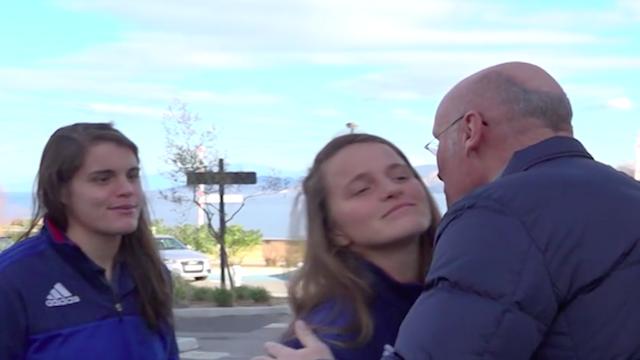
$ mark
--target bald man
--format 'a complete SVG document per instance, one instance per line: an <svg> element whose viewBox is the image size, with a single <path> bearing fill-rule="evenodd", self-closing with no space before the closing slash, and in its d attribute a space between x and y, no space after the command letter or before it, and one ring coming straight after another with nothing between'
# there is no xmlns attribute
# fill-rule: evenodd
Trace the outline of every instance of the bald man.
<svg viewBox="0 0 640 360"><path fill-rule="evenodd" d="M449 208L442 220L436 240L434 256L424 291L403 322L395 346L384 355L384 360L456 359L640 359L640 182L594 160L572 133L570 102L560 86L544 69L528 63L506 63L487 68L461 81L447 93L437 110L433 130L434 140L427 146L435 153ZM308 343L306 358L271 344L268 350L282 360L329 358L323 348L304 327L298 325L301 338Z"/></svg>

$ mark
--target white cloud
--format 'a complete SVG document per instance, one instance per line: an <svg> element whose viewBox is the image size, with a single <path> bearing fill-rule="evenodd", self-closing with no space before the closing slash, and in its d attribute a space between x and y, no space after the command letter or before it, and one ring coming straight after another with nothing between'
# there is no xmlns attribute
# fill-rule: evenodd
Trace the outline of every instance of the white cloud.
<svg viewBox="0 0 640 360"><path fill-rule="evenodd" d="M640 1L636 0L619 0L618 5L621 11L630 16L636 20L640 20Z"/></svg>
<svg viewBox="0 0 640 360"><path fill-rule="evenodd" d="M92 103L88 105L88 109L96 112L103 113L113 114L128 115L136 115L151 116L161 118L163 114L165 114L167 110L158 109L150 107L138 106L134 106L118 104Z"/></svg>
<svg viewBox="0 0 640 360"><path fill-rule="evenodd" d="M13 92L18 91L47 91L88 93L104 95L112 95L125 97L169 100L175 97L174 90L170 86L160 83L153 83L146 81L136 81L133 74L129 72L122 72L116 69L107 71L102 68L87 69L58 67L47 67L45 68L0 68L0 82L4 88Z"/></svg>
<svg viewBox="0 0 640 360"><path fill-rule="evenodd" d="M376 98L383 100L389 100L410 101L419 100L425 97L420 94L414 91L392 90L382 90L377 94Z"/></svg>
<svg viewBox="0 0 640 360"><path fill-rule="evenodd" d="M49 64L69 66L81 66L99 68L115 68L122 72L127 71L151 71L159 69L186 68L184 69L195 68L205 69L214 68L248 68L256 66L255 59L252 55L239 51L221 51L215 36L211 35L197 35L180 33L160 32L148 32L127 33L121 41L99 44L81 51L50 60Z"/></svg>
<svg viewBox="0 0 640 360"><path fill-rule="evenodd" d="M607 105L608 107L620 110L631 110L634 106L634 105L630 99L626 97L620 97L618 98L614 98L607 101Z"/></svg>
<svg viewBox="0 0 640 360"><path fill-rule="evenodd" d="M422 124L429 124L433 121L429 117L424 114L417 113L412 110L404 108L396 108L391 110L391 114L395 119L400 120L408 121L412 123Z"/></svg>
<svg viewBox="0 0 640 360"><path fill-rule="evenodd" d="M580 71L640 69L640 56L587 56L571 45L599 44L611 40L590 34L584 27L569 27L536 20L541 14L515 13L514 8L467 1L403 0L392 2L376 0L274 0L267 2L260 0L227 1L217 0L138 0L133 2L122 0L59 0L58 4L75 11L95 11L111 13L130 21L145 30L120 34L121 40L97 45L47 61L38 69L0 69L0 84L9 89L75 91L103 95L121 96L136 100L159 100L168 102L175 98L190 102L237 105L269 105L284 102L283 96L255 91L234 90L221 92L214 89L186 90L167 85L187 73L215 69L236 69L280 67L292 65L340 65L397 66L394 70L376 77L343 80L340 86L370 99L413 101L438 96L463 76L482 67L505 61L518 60L535 62L556 74ZM547 15L552 19L571 19L572 13L558 12ZM637 8L639 2L620 0L620 7ZM528 26L519 26L519 19L530 19ZM575 18L586 15L576 12Z"/></svg>
<svg viewBox="0 0 640 360"><path fill-rule="evenodd" d="M437 66L438 70L431 68L427 71L435 72L459 73L461 69L475 70L484 65L492 65L500 62L515 61L527 61L540 64L546 67L560 67L567 70L612 69L618 70L635 69L640 68L640 56L629 56L585 55L570 51L546 50L527 51L516 48L509 50L499 50L479 48L473 49L465 48L465 50L419 50L336 52L325 52L302 54L298 55L298 61L306 61L312 64L345 65L356 65L360 64L373 65L404 65L425 68Z"/></svg>
<svg viewBox="0 0 640 360"><path fill-rule="evenodd" d="M64 6L81 11L108 11L141 24L151 31L127 33L121 42L102 45L63 59L74 63L160 66L246 67L301 60L300 55L312 55L307 59L319 63L346 63L352 60L349 51L382 52L393 56L385 61L393 61L395 50L406 51L408 46L414 46L561 45L598 43L604 40L585 31L567 31L561 26L543 24L522 29L516 21L527 14L514 14L512 9L460 0L443 1L431 0L402 0L393 2L378 0L310 0L302 1L294 0L196 1L165 0L160 3L152 0L138 0L134 2L122 0L102 0L90 1L67 0L59 2ZM483 23L482 18L494 13L504 14L502 18L513 20L514 24L494 21Z"/></svg>
<svg viewBox="0 0 640 360"><path fill-rule="evenodd" d="M214 104L231 105L271 105L280 103L284 101L284 97L276 95L263 93L238 91L225 93L209 91L184 91L179 94L178 98L186 102L205 102Z"/></svg>
<svg viewBox="0 0 640 360"><path fill-rule="evenodd" d="M334 108L319 108L315 109L312 109L311 112L313 115L321 117L339 117L344 115L345 114L341 111Z"/></svg>
<svg viewBox="0 0 640 360"><path fill-rule="evenodd" d="M132 73L114 71L58 68L34 69L8 68L0 68L0 81L3 85L2 97L15 97L16 92L37 91L48 91L65 92L124 98L131 100L160 101L167 104L176 98L186 102L206 102L214 104L231 105L271 105L284 102L285 98L279 95L247 90L231 90L220 92L209 90L181 90L163 81L154 82L144 81L137 81ZM109 108L100 103L93 110L104 112ZM117 111L124 111L123 107Z"/></svg>

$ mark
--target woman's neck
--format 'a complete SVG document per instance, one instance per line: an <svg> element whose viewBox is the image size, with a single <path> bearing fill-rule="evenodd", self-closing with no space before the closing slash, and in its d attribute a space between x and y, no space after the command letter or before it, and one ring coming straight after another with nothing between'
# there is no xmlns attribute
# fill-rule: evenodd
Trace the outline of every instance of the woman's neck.
<svg viewBox="0 0 640 360"><path fill-rule="evenodd" d="M78 228L70 227L67 231L67 235L92 261L105 270L105 275L108 281L111 281L113 268L114 260L121 244L122 235L107 235L84 231L85 230Z"/></svg>
<svg viewBox="0 0 640 360"><path fill-rule="evenodd" d="M358 251L364 258L380 268L393 279L401 283L408 283L423 282L423 278L422 269L418 269L423 263L419 257L421 253L418 239L417 241L406 242L404 246L399 247L362 251Z"/></svg>

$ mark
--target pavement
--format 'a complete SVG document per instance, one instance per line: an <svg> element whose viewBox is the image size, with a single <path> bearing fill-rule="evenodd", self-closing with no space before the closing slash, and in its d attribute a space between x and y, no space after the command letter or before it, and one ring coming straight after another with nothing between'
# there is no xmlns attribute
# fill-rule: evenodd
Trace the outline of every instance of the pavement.
<svg viewBox="0 0 640 360"><path fill-rule="evenodd" d="M292 319L289 307L285 302L286 292L286 283L291 273L291 269L266 268L243 268L241 284L265 287L276 299L276 305L268 306L243 306L223 308L219 307L202 307L180 308L173 309L176 323L176 331L181 359L186 360L206 359L217 360L247 359L263 353L262 346L265 341L277 341ZM195 282L195 286L218 286L219 280L213 273L207 280Z"/></svg>
<svg viewBox="0 0 640 360"><path fill-rule="evenodd" d="M256 306L224 308L186 308L174 310L179 349L183 360L200 359L247 359L263 353L263 345L265 341L278 340L290 321L291 317L288 305L282 304L271 306Z"/></svg>

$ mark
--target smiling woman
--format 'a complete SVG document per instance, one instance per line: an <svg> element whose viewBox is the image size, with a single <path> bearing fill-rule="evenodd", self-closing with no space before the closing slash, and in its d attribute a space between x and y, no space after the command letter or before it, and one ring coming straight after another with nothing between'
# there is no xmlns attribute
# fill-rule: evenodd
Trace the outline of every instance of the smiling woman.
<svg viewBox="0 0 640 360"><path fill-rule="evenodd" d="M18 243L0 254L0 359L32 359L39 358L58 359L77 358L77 352L91 348L93 359L178 359L177 348L172 324L170 278L158 254L147 218L146 205L139 179L139 161L137 146L108 123L80 123L57 129L46 144L39 167L34 215L29 229ZM30 233L42 220L45 224L39 233L31 237Z"/></svg>
<svg viewBox="0 0 640 360"><path fill-rule="evenodd" d="M328 343L336 359L376 359L381 355L386 344L393 344L402 319L423 289L423 280L430 262L435 230L440 218L439 210L420 177L402 152L392 143L382 138L367 134L349 134L332 139L318 154L309 173L303 183L303 193L306 206L307 244L304 264L289 285L289 299L295 319L303 319L313 327L324 342ZM284 344L298 349L303 345L293 336L293 324L284 337Z"/></svg>

